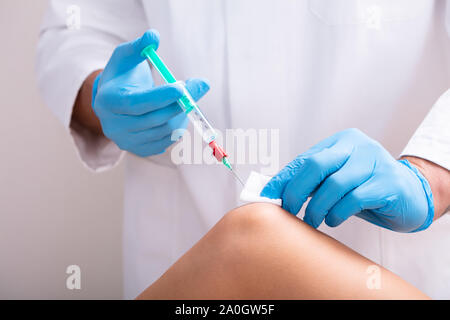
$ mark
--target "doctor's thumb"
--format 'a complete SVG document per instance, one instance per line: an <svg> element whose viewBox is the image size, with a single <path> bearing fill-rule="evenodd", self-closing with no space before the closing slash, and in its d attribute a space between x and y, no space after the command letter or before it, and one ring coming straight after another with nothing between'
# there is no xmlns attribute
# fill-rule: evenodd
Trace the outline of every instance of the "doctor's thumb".
<svg viewBox="0 0 450 320"><path fill-rule="evenodd" d="M142 50L151 45L154 46L155 50L159 47L159 39L160 37L158 31L151 29L144 33L141 37L133 41L124 43L118 46L115 50L112 56L111 60L116 60L122 61L124 60L132 64L139 64L146 59L141 54Z"/></svg>

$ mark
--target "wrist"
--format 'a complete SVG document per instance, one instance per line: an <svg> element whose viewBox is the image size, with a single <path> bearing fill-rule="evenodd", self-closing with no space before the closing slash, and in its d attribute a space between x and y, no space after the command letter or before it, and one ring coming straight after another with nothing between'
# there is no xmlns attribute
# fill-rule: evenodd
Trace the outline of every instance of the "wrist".
<svg viewBox="0 0 450 320"><path fill-rule="evenodd" d="M401 158L407 160L415 167L416 167L427 180L431 188L435 210L434 219L435 220L447 212L450 206L450 171L434 163L424 159L416 157L408 156Z"/></svg>
<svg viewBox="0 0 450 320"><path fill-rule="evenodd" d="M93 107L95 102L95 98L97 94L99 81L102 74L102 72L98 72L95 76L92 86L91 91L91 106L95 113L95 111Z"/></svg>
<svg viewBox="0 0 450 320"><path fill-rule="evenodd" d="M418 168L411 164L408 159L402 159L398 161L401 163L411 171L413 175L415 175L421 185L425 197L426 203L426 212L421 212L420 206L410 213L414 213L416 215L426 214L425 220L423 222L420 226L409 232L416 232L421 231L426 229L430 226L434 219L435 214L435 210L432 190L428 181ZM415 199L412 201L419 201L420 204L420 199Z"/></svg>
<svg viewBox="0 0 450 320"><path fill-rule="evenodd" d="M100 122L95 113L92 107L93 90L94 82L101 70L98 70L89 75L83 83L79 91L74 105L72 114L71 125L75 123L79 126L86 128L93 133L97 135L103 135L103 134Z"/></svg>

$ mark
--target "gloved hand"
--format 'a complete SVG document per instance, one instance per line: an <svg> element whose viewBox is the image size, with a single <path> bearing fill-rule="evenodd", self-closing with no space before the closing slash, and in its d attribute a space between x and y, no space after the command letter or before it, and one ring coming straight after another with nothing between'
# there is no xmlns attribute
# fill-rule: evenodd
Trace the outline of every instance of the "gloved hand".
<svg viewBox="0 0 450 320"><path fill-rule="evenodd" d="M122 149L143 157L154 155L162 153L174 142L171 136L173 131L187 126L187 118L176 102L182 95L182 84L172 84L156 87L152 78L149 66L145 59L141 55L141 51L150 44L159 44L159 34L155 31L149 30L142 37L132 42L122 44L116 48L103 72L97 76L93 87L92 106L101 123L104 134ZM186 82L186 87L194 99L198 101L209 89L209 85L205 80L193 79Z"/></svg>
<svg viewBox="0 0 450 320"><path fill-rule="evenodd" d="M338 133L324 140L296 158L271 179L262 191L261 196L272 198L281 198L285 209L293 214L297 214L308 197L312 197L305 211L304 221L316 229L324 221L329 227L336 227L353 215L357 216L379 226L399 232L411 232L425 229L431 224L434 214L434 208L431 190L427 181L420 172L406 160L397 161L378 143L356 129L350 129Z"/></svg>

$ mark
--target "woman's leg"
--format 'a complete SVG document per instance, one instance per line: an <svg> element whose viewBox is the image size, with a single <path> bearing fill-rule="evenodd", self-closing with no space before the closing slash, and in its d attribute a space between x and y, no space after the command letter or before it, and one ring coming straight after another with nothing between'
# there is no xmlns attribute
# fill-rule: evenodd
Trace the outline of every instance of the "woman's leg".
<svg viewBox="0 0 450 320"><path fill-rule="evenodd" d="M314 229L278 207L270 204L252 204L232 210L190 250L182 257L159 279L142 293L138 298L145 299L418 299L427 298L423 293L397 276L358 254L332 238Z"/></svg>

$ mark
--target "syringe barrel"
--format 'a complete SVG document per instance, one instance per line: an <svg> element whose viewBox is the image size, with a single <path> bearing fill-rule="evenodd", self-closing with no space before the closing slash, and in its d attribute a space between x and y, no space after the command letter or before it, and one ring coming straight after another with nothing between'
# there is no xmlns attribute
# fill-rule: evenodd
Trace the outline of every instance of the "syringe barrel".
<svg viewBox="0 0 450 320"><path fill-rule="evenodd" d="M198 132L201 136L204 142L208 144L216 139L217 135L216 132L201 111L188 91L183 84L184 95L178 100L178 103L193 124L194 127Z"/></svg>
<svg viewBox="0 0 450 320"><path fill-rule="evenodd" d="M195 129L199 132L203 140L208 144L216 139L217 134L201 111L183 83L184 94L177 102L193 124ZM167 83L175 83L177 80L156 52L154 46L150 45L143 50L141 54L149 61L160 74Z"/></svg>

